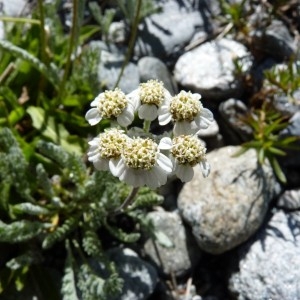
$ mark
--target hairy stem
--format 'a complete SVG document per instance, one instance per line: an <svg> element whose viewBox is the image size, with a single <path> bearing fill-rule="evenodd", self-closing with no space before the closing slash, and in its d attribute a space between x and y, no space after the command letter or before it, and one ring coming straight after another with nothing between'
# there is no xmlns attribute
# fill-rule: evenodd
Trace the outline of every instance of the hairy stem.
<svg viewBox="0 0 300 300"><path fill-rule="evenodd" d="M59 92L59 99L63 98L65 91L65 87L69 74L71 67L71 59L73 51L76 45L77 35L78 22L79 12L78 8L79 4L78 5L78 0L73 0L73 5L72 24L71 31L70 35L68 51L67 55L66 62L62 79Z"/></svg>
<svg viewBox="0 0 300 300"><path fill-rule="evenodd" d="M115 88L118 87L126 66L128 63L132 53L136 38L139 21L140 14L141 8L142 0L138 0L137 3L137 7L135 17L131 27L131 34L127 51L126 56L123 62L122 67L117 80L115 84Z"/></svg>
<svg viewBox="0 0 300 300"><path fill-rule="evenodd" d="M130 193L119 208L114 211L113 214L116 215L122 213L124 209L126 209L134 200L137 193L139 189L139 187L133 187Z"/></svg>

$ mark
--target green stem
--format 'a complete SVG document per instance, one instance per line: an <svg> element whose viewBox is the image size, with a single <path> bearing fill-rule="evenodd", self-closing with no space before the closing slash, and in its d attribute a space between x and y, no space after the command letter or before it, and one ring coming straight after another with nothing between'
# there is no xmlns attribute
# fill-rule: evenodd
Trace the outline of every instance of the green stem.
<svg viewBox="0 0 300 300"><path fill-rule="evenodd" d="M116 215L121 213L133 202L137 193L139 189L139 187L133 187L130 193L124 201L120 207L113 212L113 215Z"/></svg>
<svg viewBox="0 0 300 300"><path fill-rule="evenodd" d="M40 60L46 65L47 65L46 52L46 42L45 23L45 17L43 0L38 0L39 13L40 27Z"/></svg>
<svg viewBox="0 0 300 300"><path fill-rule="evenodd" d="M121 70L120 72L114 88L118 87L119 84L122 76L124 72L125 68L129 61L131 55L133 51L133 48L135 43L137 32L139 21L140 14L141 8L142 0L138 0L137 2L137 6L136 13L134 20L131 27L131 34L130 38L127 52L121 68Z"/></svg>
<svg viewBox="0 0 300 300"><path fill-rule="evenodd" d="M39 25L41 24L40 20L34 19L23 18L17 17L1 16L0 17L0 21L6 22L21 23L27 23L32 24Z"/></svg>
<svg viewBox="0 0 300 300"><path fill-rule="evenodd" d="M44 66L49 66L49 62L47 58L46 49L47 45L46 41L45 22L45 17L43 0L38 0L39 13L40 29L40 50L39 48L40 56L40 61L46 65ZM39 87L38 89L39 93L42 91L45 84L45 79L44 75L41 74L38 85ZM37 100L37 104L38 106L40 105L39 100L39 96L38 94Z"/></svg>
<svg viewBox="0 0 300 300"><path fill-rule="evenodd" d="M66 62L62 79L59 91L59 99L63 98L65 91L65 87L67 80L71 67L71 59L72 55L76 42L77 37L78 17L79 12L78 9L78 0L73 0L73 7L72 24L69 42L69 46L67 55Z"/></svg>
<svg viewBox="0 0 300 300"><path fill-rule="evenodd" d="M148 133L150 129L151 121L145 120L144 120L143 126L143 130L147 133Z"/></svg>

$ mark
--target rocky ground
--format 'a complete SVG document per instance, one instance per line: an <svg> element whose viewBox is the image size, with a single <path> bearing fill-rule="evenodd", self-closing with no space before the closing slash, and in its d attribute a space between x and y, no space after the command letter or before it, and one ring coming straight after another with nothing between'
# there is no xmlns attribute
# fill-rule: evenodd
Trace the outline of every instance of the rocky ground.
<svg viewBox="0 0 300 300"><path fill-rule="evenodd" d="M155 225L170 238L173 247L164 247L148 239L139 249L111 249L111 259L116 261L126 286L122 299L241 300L283 300L300 300L300 157L299 152L291 152L280 162L287 177L287 184L283 185L276 178L269 164L261 166L257 163L256 153L252 150L238 157L232 156L244 141L250 140L251 131L239 121L239 116L248 111L263 83L263 72L271 67L286 65L291 56L299 67L300 1L287 1L276 14L270 15L277 1L229 1L239 3L243 2L246 16L247 34L234 31L229 22L225 22L218 1L156 0L155 3L161 7L161 11L145 18L139 26L133 57L127 66L120 82L120 88L127 93L137 88L138 84L149 79L157 79L163 81L167 89L174 95L181 89L201 93L204 106L212 110L215 117L215 123L198 135L206 144L209 152L207 158L211 165L211 175L203 180L199 170L190 183L183 184L173 179L160 191L165 197L165 203L149 214ZM88 46L98 49L101 56L98 72L99 79L110 89L114 86L126 53L128 29L123 19L112 23L109 34L110 46L100 40L92 40ZM300 135L300 85L295 94L295 102L290 102L288 98L281 95L275 95L273 99L276 109L290 118L290 124L281 134ZM241 66L237 77L235 63L238 58ZM21 1L6 1L14 4L11 14Z"/></svg>

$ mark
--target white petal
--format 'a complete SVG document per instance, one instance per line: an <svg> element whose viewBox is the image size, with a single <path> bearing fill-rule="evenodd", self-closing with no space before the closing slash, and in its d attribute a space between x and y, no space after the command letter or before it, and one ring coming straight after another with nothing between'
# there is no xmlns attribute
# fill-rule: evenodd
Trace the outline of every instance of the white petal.
<svg viewBox="0 0 300 300"><path fill-rule="evenodd" d="M186 182L191 181L194 175L194 171L192 167L188 165L177 165L177 167L175 171L177 176L182 182Z"/></svg>
<svg viewBox="0 0 300 300"><path fill-rule="evenodd" d="M170 102L172 98L172 97L170 93L167 89L164 88L164 98L165 96L164 102Z"/></svg>
<svg viewBox="0 0 300 300"><path fill-rule="evenodd" d="M204 160L200 162L200 166L202 171L203 177L206 177L204 178L208 177L209 173L210 175L210 164L205 160Z"/></svg>
<svg viewBox="0 0 300 300"><path fill-rule="evenodd" d="M140 105L141 104L139 94L140 90L139 88L135 90L130 93L126 96L129 102L133 105L134 111L136 111Z"/></svg>
<svg viewBox="0 0 300 300"><path fill-rule="evenodd" d="M100 157L100 159L94 162L93 163L94 167L98 170L100 170L104 171L109 170L109 160L107 159L101 159Z"/></svg>
<svg viewBox="0 0 300 300"><path fill-rule="evenodd" d="M212 123L214 119L213 118L213 114L207 109L203 108L198 116L194 120L197 125L198 129L198 130L203 129L204 129L208 128L211 123Z"/></svg>
<svg viewBox="0 0 300 300"><path fill-rule="evenodd" d="M161 114L158 110L158 117L159 123L162 127L163 126L167 124L171 121L172 117L171 119L171 114L168 112L164 114Z"/></svg>
<svg viewBox="0 0 300 300"><path fill-rule="evenodd" d="M171 161L168 157L161 153L159 153L158 156L157 160L157 164L167 173L171 173L173 168L172 162Z"/></svg>
<svg viewBox="0 0 300 300"><path fill-rule="evenodd" d="M127 106L124 110L117 118L118 123L123 127L126 127L131 124L134 118L134 114L132 109Z"/></svg>
<svg viewBox="0 0 300 300"><path fill-rule="evenodd" d="M87 143L91 146L93 146L91 148L95 146L97 146L98 148L100 138L99 140L99 138L95 138L93 139Z"/></svg>
<svg viewBox="0 0 300 300"><path fill-rule="evenodd" d="M91 102L90 106L92 107L96 107L98 105L100 98L102 98L104 94L105 93L101 93Z"/></svg>
<svg viewBox="0 0 300 300"><path fill-rule="evenodd" d="M140 106L138 110L138 114L140 119L144 119L150 121L152 121L156 119L157 117L157 109L156 105L152 105L144 104Z"/></svg>
<svg viewBox="0 0 300 300"><path fill-rule="evenodd" d="M135 179L134 177L135 185L138 186L144 186L146 183L146 178L148 175L148 171L139 170L135 170L134 175L135 173Z"/></svg>
<svg viewBox="0 0 300 300"><path fill-rule="evenodd" d="M120 172L121 166L122 165L119 165L119 169L118 170L118 165L121 159L121 157L119 158L113 158L109 160L109 169L113 176L117 177L118 175L119 170Z"/></svg>
<svg viewBox="0 0 300 300"><path fill-rule="evenodd" d="M94 145L90 146L88 150L88 156L89 154L89 153L93 153L98 151L99 149L99 143L98 145Z"/></svg>
<svg viewBox="0 0 300 300"><path fill-rule="evenodd" d="M154 168L152 168L152 169L148 171L146 178L145 176L146 181L146 185L150 188L152 189L156 189L156 188L161 185L160 184L156 174L154 170Z"/></svg>
<svg viewBox="0 0 300 300"><path fill-rule="evenodd" d="M192 96L195 100L200 100L202 96L198 93L193 93Z"/></svg>
<svg viewBox="0 0 300 300"><path fill-rule="evenodd" d="M201 117L202 117L206 119L210 122L213 122L214 119L213 114L211 111L205 108L202 108L200 113Z"/></svg>
<svg viewBox="0 0 300 300"><path fill-rule="evenodd" d="M127 184L132 186L135 187L141 186L141 181L138 181L137 178L142 175L140 174L136 174L136 170L128 168L127 168L125 172L119 177L121 181L122 180L125 181Z"/></svg>
<svg viewBox="0 0 300 300"><path fill-rule="evenodd" d="M195 128L194 130L191 126L191 123L187 121L178 121L180 122L175 122L173 130L173 132L175 136L183 135L187 135L195 133Z"/></svg>
<svg viewBox="0 0 300 300"><path fill-rule="evenodd" d="M102 118L100 114L99 113L97 108L93 108L89 110L88 110L85 116L85 118L89 123L89 124L93 126L94 125L98 124L101 120Z"/></svg>
<svg viewBox="0 0 300 300"><path fill-rule="evenodd" d="M100 153L97 151L98 152L88 153L88 161L92 162L96 162L97 160L101 159Z"/></svg>
<svg viewBox="0 0 300 300"><path fill-rule="evenodd" d="M118 177L122 175L126 169L126 166L123 160L124 159L118 158L120 159L111 159L109 162L109 168L113 176Z"/></svg>
<svg viewBox="0 0 300 300"><path fill-rule="evenodd" d="M159 149L166 150L170 150L172 148L173 144L171 138L167 137L163 137L160 141L158 147Z"/></svg>
<svg viewBox="0 0 300 300"><path fill-rule="evenodd" d="M168 176L166 172L159 167L157 166L156 165L153 169L154 173L155 172L157 180L158 180L159 186L166 184Z"/></svg>

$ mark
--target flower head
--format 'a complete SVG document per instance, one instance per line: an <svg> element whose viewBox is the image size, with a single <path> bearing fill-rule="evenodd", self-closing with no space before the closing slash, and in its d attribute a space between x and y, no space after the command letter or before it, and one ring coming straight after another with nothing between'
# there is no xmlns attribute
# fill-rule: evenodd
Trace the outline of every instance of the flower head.
<svg viewBox="0 0 300 300"><path fill-rule="evenodd" d="M163 83L157 80L150 80L145 83L141 83L138 89L134 90L134 91L127 95L135 103L135 107L138 111L139 118L147 120L152 121L157 118L158 114L157 113L158 109L161 105L166 99L170 99L171 97L170 93L165 89Z"/></svg>
<svg viewBox="0 0 300 300"><path fill-rule="evenodd" d="M87 121L88 121L90 125L95 125L103 119L117 119L117 121L121 126L126 127L131 124L134 118L134 108L133 104L129 101L124 93L120 89L116 88L115 90L110 91L106 91L98 95L91 103L92 108L86 113L85 117Z"/></svg>
<svg viewBox="0 0 300 300"><path fill-rule="evenodd" d="M89 142L90 147L88 153L88 160L93 163L96 169L101 170L109 170L109 160L116 160L120 158L122 150L127 138L123 131L113 128L100 134L95 138Z"/></svg>
<svg viewBox="0 0 300 300"><path fill-rule="evenodd" d="M170 101L165 101L159 109L158 114L159 125L165 125L172 120L175 124L174 125L174 135L194 134L201 129L207 128L213 120L213 115L208 109L204 108L200 101L201 95L197 93L193 94L190 92L181 91L178 95L174 96Z"/></svg>
<svg viewBox="0 0 300 300"><path fill-rule="evenodd" d="M145 139L139 137L127 140L123 148L121 158L117 161L112 162L112 166L111 170L113 174L123 181L135 187L143 186L145 185L153 189L165 184L166 183L168 174L172 171L172 164L169 158L160 152L160 146L152 140L148 138Z"/></svg>
<svg viewBox="0 0 300 300"><path fill-rule="evenodd" d="M171 155L173 163L173 171L181 181L186 182L190 181L193 177L194 173L193 168L194 167L199 164L201 168L203 176L206 177L209 175L210 170L210 166L206 159L206 148L196 135L181 135L176 137L172 140L166 137L161 140L161 148L170 150Z"/></svg>

